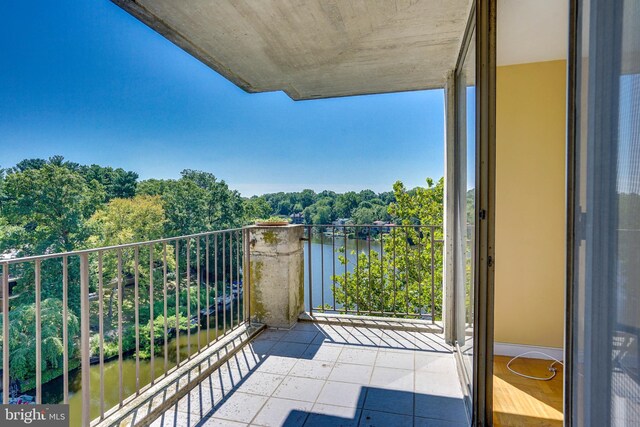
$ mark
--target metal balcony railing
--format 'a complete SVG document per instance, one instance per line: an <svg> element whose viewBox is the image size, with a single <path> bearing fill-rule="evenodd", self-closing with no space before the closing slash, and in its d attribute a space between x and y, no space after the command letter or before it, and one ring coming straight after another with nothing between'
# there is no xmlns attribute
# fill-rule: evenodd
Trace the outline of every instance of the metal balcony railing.
<svg viewBox="0 0 640 427"><path fill-rule="evenodd" d="M9 277L16 278L22 295L17 299L2 298L2 370L3 404L12 401L11 390L16 388L12 376L13 351L10 342L19 342L18 334L26 334L12 314L31 300L35 314L35 355L31 355L31 362L19 361L35 368L31 378L21 380L30 389L36 403L70 403L70 375L74 376L75 394L81 394L81 408L76 408L83 427L98 422L120 408L133 398L229 332L248 321L248 283L243 287L243 266L247 264L247 230L231 229L165 239L56 254L26 257L2 261L2 295L9 295ZM62 394L57 396L42 390L54 369L49 367L43 347L56 340L62 344ZM51 336L51 329L47 324L43 335L42 303L47 304L50 298L62 300L61 311L62 327L61 336ZM105 394L105 364L112 370L117 363L117 393L108 387ZM130 365L135 359L135 386L123 368L126 362ZM99 372L99 384L92 383L91 377L96 365ZM141 358L147 370L141 373ZM77 391L78 373L81 384ZM47 377L43 382L43 366Z"/></svg>
<svg viewBox="0 0 640 427"><path fill-rule="evenodd" d="M306 226L305 270L305 286L307 290L305 297L306 310L310 312L351 314L372 316L401 317L430 320L433 324L442 317L443 230L441 226L429 225L398 225L392 224L370 225L333 224Z"/></svg>

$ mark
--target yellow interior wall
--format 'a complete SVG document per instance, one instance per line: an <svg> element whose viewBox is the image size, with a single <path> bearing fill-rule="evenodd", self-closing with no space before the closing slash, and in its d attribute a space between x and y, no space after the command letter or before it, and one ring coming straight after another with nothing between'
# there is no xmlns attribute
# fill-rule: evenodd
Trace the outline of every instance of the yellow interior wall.
<svg viewBox="0 0 640 427"><path fill-rule="evenodd" d="M563 347L564 303L565 216L566 61L562 60L497 67L496 106L497 110L496 147L496 253L495 276L495 342L551 347Z"/></svg>

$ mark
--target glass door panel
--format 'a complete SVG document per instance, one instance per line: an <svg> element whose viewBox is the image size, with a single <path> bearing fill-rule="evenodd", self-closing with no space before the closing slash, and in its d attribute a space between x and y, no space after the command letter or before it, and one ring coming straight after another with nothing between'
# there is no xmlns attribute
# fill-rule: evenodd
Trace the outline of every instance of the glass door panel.
<svg viewBox="0 0 640 427"><path fill-rule="evenodd" d="M640 59L640 1L583 0L577 2L577 30L576 53L572 64L576 77L573 100L575 104L574 144L573 213L572 271L568 352L569 374L566 385L569 392L567 414L576 426L625 426L638 425L640 418Z"/></svg>
<svg viewBox="0 0 640 427"><path fill-rule="evenodd" d="M476 118L475 31L473 31L469 39L461 66L456 72L456 177L456 239L455 252L456 273L455 277L456 297L456 341L467 387L467 395L471 396L471 381L473 375L474 333L474 318L475 304L474 297L475 257L476 179Z"/></svg>

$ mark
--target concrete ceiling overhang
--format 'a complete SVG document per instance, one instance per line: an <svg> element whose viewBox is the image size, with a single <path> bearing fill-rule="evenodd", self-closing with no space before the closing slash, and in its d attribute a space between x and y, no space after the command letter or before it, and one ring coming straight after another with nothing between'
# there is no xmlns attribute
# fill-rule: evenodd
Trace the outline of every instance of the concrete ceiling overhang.
<svg viewBox="0 0 640 427"><path fill-rule="evenodd" d="M247 92L283 91L296 100L442 88L448 71L454 68L469 12L469 0L179 0L111 0L121 7Z"/></svg>

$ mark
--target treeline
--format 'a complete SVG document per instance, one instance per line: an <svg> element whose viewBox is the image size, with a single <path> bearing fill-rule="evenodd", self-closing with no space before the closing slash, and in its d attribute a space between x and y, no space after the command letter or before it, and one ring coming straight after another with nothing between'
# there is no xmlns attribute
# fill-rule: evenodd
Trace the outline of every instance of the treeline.
<svg viewBox="0 0 640 427"><path fill-rule="evenodd" d="M393 220L389 211L389 205L396 201L395 195L392 191L380 193L376 193L371 190L363 190L359 192L352 191L344 193L338 193L331 191L324 191L317 193L312 190L306 189L300 192L281 192L252 197L248 202L254 205L267 207L271 215L290 217L293 214L303 214L304 224L328 224L340 218L349 219L358 224L369 224L376 220L385 221Z"/></svg>
<svg viewBox="0 0 640 427"><path fill-rule="evenodd" d="M26 255L76 250L99 245L108 245L190 234L200 231L239 227L254 213L244 209L245 202L238 192L231 190L223 180L218 180L213 174L200 171L184 170L178 180L156 180L138 181L138 173L95 165L88 166L66 161L59 155L46 160L40 159L25 160L0 173L0 252L11 250Z"/></svg>

